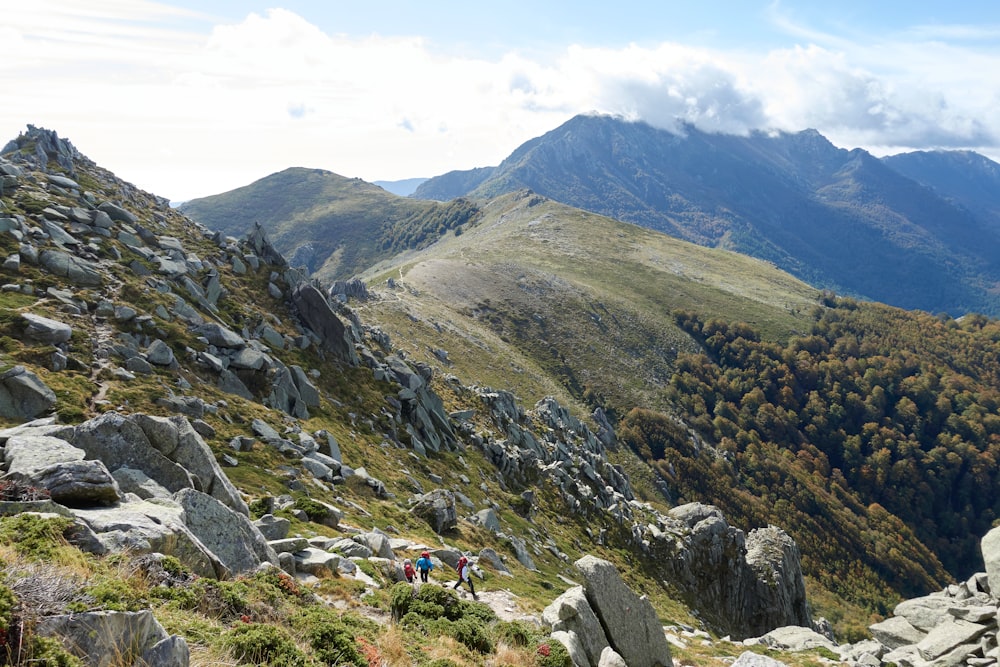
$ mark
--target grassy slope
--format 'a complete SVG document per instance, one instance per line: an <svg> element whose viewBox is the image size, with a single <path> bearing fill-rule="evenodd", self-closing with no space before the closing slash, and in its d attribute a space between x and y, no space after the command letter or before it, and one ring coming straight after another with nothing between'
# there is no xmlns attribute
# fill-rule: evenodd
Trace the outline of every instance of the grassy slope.
<svg viewBox="0 0 1000 667"><path fill-rule="evenodd" d="M243 237L256 221L265 228L276 248L295 265L303 265L317 277L329 280L347 278L385 256L425 241L414 233L415 228L426 227L430 233L442 225L452 226L456 217L472 212L469 203L464 201L444 203L415 200L397 196L367 182L316 169L290 168L233 191L187 202L180 209L187 215L210 228L232 236Z"/></svg>
<svg viewBox="0 0 1000 667"><path fill-rule="evenodd" d="M815 303L816 291L767 264L733 253L699 247L655 232L588 213L524 193L513 193L489 202L481 222L459 236L449 235L427 250L378 265L365 274L376 285L393 276L402 285L390 298L364 308L399 340L406 340L410 351L434 362L431 349L446 348L454 372L465 381L512 388L530 403L553 391L553 383L579 398L587 388L604 396L611 406L660 405L659 390L669 378L677 352L695 349L692 341L673 324L672 310L690 309L715 317L751 322L771 338L782 340L808 327L807 311Z"/></svg>

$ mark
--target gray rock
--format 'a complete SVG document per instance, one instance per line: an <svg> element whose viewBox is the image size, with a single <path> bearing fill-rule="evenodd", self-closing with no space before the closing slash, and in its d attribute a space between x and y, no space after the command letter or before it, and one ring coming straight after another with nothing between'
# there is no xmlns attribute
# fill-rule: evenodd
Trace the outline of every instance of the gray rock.
<svg viewBox="0 0 1000 667"><path fill-rule="evenodd" d="M436 533L440 534L455 529L458 520L454 493L445 489L435 489L426 494L416 496L416 500L412 506L410 512L426 521Z"/></svg>
<svg viewBox="0 0 1000 667"><path fill-rule="evenodd" d="M551 638L560 643L566 648L574 667L591 667L591 664L584 650L579 636L573 631L556 630L551 632Z"/></svg>
<svg viewBox="0 0 1000 667"><path fill-rule="evenodd" d="M233 368L249 370L259 370L265 367L269 367L273 365L271 358L264 353L247 347L241 349L234 355L230 359L230 366Z"/></svg>
<svg viewBox="0 0 1000 667"><path fill-rule="evenodd" d="M238 349L246 346L246 341L237 333L226 327L214 322L209 322L197 327L193 331L196 335L205 337L210 344L216 347Z"/></svg>
<svg viewBox="0 0 1000 667"><path fill-rule="evenodd" d="M102 275L96 264L61 251L53 250L44 250L39 255L38 260L40 265L56 276L64 277L75 284L83 286L100 286L103 281Z"/></svg>
<svg viewBox="0 0 1000 667"><path fill-rule="evenodd" d="M941 622L952 618L948 610L956 603L953 599L945 596L937 595L929 595L900 602L894 609L894 616L903 618L920 631L929 632Z"/></svg>
<svg viewBox="0 0 1000 667"><path fill-rule="evenodd" d="M985 569L989 585L989 589L995 596L1000 597L1000 526L992 529L981 539L980 546L981 551L985 564Z"/></svg>
<svg viewBox="0 0 1000 667"><path fill-rule="evenodd" d="M174 494L174 499L184 510L185 526L207 546L229 570L236 574L254 570L264 561L278 566L277 554L268 546L265 538L246 516L236 512L210 496L192 489L184 489Z"/></svg>
<svg viewBox="0 0 1000 667"><path fill-rule="evenodd" d="M127 419L139 425L152 447L172 461L181 465L195 477L195 487L210 495L241 515L248 516L249 511L239 492L224 473L211 450L200 435L185 417L178 416L167 418L151 416L143 414L132 414Z"/></svg>
<svg viewBox="0 0 1000 667"><path fill-rule="evenodd" d="M588 602L582 586L576 586L567 590L543 610L542 621L554 631L573 632L578 639L587 661L585 665L598 664L603 649L609 646L604 630L598 618Z"/></svg>
<svg viewBox="0 0 1000 667"><path fill-rule="evenodd" d="M302 283L292 290L291 301L304 325L310 329L319 339L323 347L336 355L343 361L357 367L360 362L348 327L333 310L322 291L310 283Z"/></svg>
<svg viewBox="0 0 1000 667"><path fill-rule="evenodd" d="M488 547L481 550L479 554L479 563L487 564L498 572L499 574L507 576L512 576L509 570L503 562L498 553L493 549Z"/></svg>
<svg viewBox="0 0 1000 667"><path fill-rule="evenodd" d="M836 644L823 635L816 632L810 628L798 626L785 626L773 630L760 637L759 642L769 647L783 650L800 651L824 647L832 650L836 648Z"/></svg>
<svg viewBox="0 0 1000 667"><path fill-rule="evenodd" d="M476 513L475 517L476 523L493 532L498 532L500 529L500 524L495 511L491 508L487 508Z"/></svg>
<svg viewBox="0 0 1000 667"><path fill-rule="evenodd" d="M26 323L24 334L26 338L43 343L54 344L67 342L72 334L72 327L62 322L30 313L22 313L21 317Z"/></svg>
<svg viewBox="0 0 1000 667"><path fill-rule="evenodd" d="M597 667L629 667L624 658L612 648L609 646L604 649L597 664Z"/></svg>
<svg viewBox="0 0 1000 667"><path fill-rule="evenodd" d="M957 619L952 620L945 620L934 628L916 645L920 655L925 660L935 660L961 647L963 656L970 653L970 645L976 646L980 637L989 630L986 626Z"/></svg>
<svg viewBox="0 0 1000 667"><path fill-rule="evenodd" d="M223 563L184 524L184 512L175 501L158 499L151 501L134 499L116 506L100 508L75 508L72 512L95 533L105 549L112 552L128 551L135 554L160 553L173 556L199 576L224 579L230 573Z"/></svg>
<svg viewBox="0 0 1000 667"><path fill-rule="evenodd" d="M195 488L195 481L190 472L154 448L140 426L124 416L114 412L109 412L76 426L66 439L72 444L86 451L88 458L99 459L112 471L125 467L139 470L172 493L185 488Z"/></svg>
<svg viewBox="0 0 1000 667"><path fill-rule="evenodd" d="M732 667L788 667L783 663L771 657L749 651L745 651L732 663Z"/></svg>
<svg viewBox="0 0 1000 667"><path fill-rule="evenodd" d="M303 550L310 547L309 542L303 537L288 538L273 540L268 540L269 545L277 554L286 553L292 553Z"/></svg>
<svg viewBox="0 0 1000 667"><path fill-rule="evenodd" d="M587 555L575 562L575 566L584 579L584 588L587 599L601 623L611 647L622 656L630 667L669 667L673 664L668 644L659 619L648 600L637 596L625 584L612 563Z"/></svg>
<svg viewBox="0 0 1000 667"><path fill-rule="evenodd" d="M165 667L187 667L189 660L188 646L180 636L169 636L149 610L135 612L101 611L42 617L35 629L40 636L60 638L62 644L88 665L107 665L109 656L115 656L115 664L127 665L138 664L153 664Z"/></svg>
<svg viewBox="0 0 1000 667"><path fill-rule="evenodd" d="M927 635L924 631L917 629L904 618L897 616L893 616L868 627L874 638L889 649L896 649L904 646L916 644Z"/></svg>
<svg viewBox="0 0 1000 667"><path fill-rule="evenodd" d="M335 554L319 549L311 547L307 547L294 553L296 568L297 571L306 572L315 576L323 576L337 573L340 563L341 557Z"/></svg>
<svg viewBox="0 0 1000 667"><path fill-rule="evenodd" d="M39 415L52 409L56 405L57 398L53 391L40 380L37 375L21 366L16 366L0 374L0 416L23 421L35 418Z"/></svg>
<svg viewBox="0 0 1000 667"><path fill-rule="evenodd" d="M276 517L270 513L262 516L253 523L268 541L279 540L287 537L290 527L290 521L283 517Z"/></svg>
<svg viewBox="0 0 1000 667"><path fill-rule="evenodd" d="M125 467L115 470L112 474L123 493L131 493L143 499L158 498L170 499L171 494L168 490L151 479L143 471Z"/></svg>
<svg viewBox="0 0 1000 667"><path fill-rule="evenodd" d="M151 374L153 371L152 365L145 359L141 357L135 356L127 359L125 365L125 369L130 372L146 375Z"/></svg>
<svg viewBox="0 0 1000 667"><path fill-rule="evenodd" d="M337 552L348 558L361 558L366 559L372 556L374 552L368 545L345 537L332 542L327 546L327 550Z"/></svg>
<svg viewBox="0 0 1000 667"><path fill-rule="evenodd" d="M371 549L373 556L390 560L394 560L394 555L390 545L388 537L380 532L367 532L352 536L355 541Z"/></svg>
<svg viewBox="0 0 1000 667"><path fill-rule="evenodd" d="M219 373L218 388L223 392L239 396L248 400L255 400L254 396L238 376L232 371L228 369L222 369Z"/></svg>
<svg viewBox="0 0 1000 667"><path fill-rule="evenodd" d="M159 339L155 339L147 349L146 358L151 364L167 367L174 366L176 362L173 352L167 344Z"/></svg>
<svg viewBox="0 0 1000 667"><path fill-rule="evenodd" d="M53 465L21 479L34 486L46 489L53 501L68 507L89 507L99 505L113 505L120 500L119 487L109 471L101 461L93 460L83 460ZM9 473L7 477L20 477Z"/></svg>
<svg viewBox="0 0 1000 667"><path fill-rule="evenodd" d="M292 379L302 401L307 407L318 407L320 404L320 394L301 367L294 365L289 367Z"/></svg>
<svg viewBox="0 0 1000 667"><path fill-rule="evenodd" d="M107 201L102 203L98 206L98 210L107 214L111 220L128 224L133 225L137 222L137 218L132 213L117 205Z"/></svg>
<svg viewBox="0 0 1000 667"><path fill-rule="evenodd" d="M80 188L79 184L75 181L73 179L55 174L46 174L46 180L50 183L59 187L72 190L79 190Z"/></svg>

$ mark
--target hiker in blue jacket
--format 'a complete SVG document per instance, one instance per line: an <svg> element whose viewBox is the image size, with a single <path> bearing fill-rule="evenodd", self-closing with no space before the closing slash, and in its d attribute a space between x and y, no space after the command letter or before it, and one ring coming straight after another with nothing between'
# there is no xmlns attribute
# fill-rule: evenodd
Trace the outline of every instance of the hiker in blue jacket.
<svg viewBox="0 0 1000 667"><path fill-rule="evenodd" d="M431 561L429 552L423 551L415 564L416 568L420 575L421 582L426 583L428 580L429 573L434 567L433 562Z"/></svg>

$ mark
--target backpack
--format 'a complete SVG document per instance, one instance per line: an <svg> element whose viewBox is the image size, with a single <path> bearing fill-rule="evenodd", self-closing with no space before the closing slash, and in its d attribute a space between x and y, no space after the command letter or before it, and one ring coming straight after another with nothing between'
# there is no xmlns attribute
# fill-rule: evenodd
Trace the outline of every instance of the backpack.
<svg viewBox="0 0 1000 667"><path fill-rule="evenodd" d="M463 556L458 560L457 569L461 577L463 569L468 563L467 557Z"/></svg>

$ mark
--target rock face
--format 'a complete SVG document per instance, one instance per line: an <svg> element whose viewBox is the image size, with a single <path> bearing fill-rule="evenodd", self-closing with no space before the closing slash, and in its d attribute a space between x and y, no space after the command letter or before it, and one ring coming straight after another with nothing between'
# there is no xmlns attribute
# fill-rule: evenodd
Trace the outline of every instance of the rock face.
<svg viewBox="0 0 1000 667"><path fill-rule="evenodd" d="M352 365L358 365L360 361L355 349L348 328L333 310L325 294L318 288L310 283L302 283L292 291L291 301L303 323L319 338L324 348L335 354L339 358Z"/></svg>
<svg viewBox="0 0 1000 667"><path fill-rule="evenodd" d="M649 601L638 596L625 585L613 563L587 555L576 562L575 567L585 581L584 585L572 588L558 598L543 611L543 620L553 631L553 638L564 644L578 667L597 667L601 665L624 664L630 667L672 667L673 663L664 631ZM581 657L586 657L586 662L580 663Z"/></svg>
<svg viewBox="0 0 1000 667"><path fill-rule="evenodd" d="M794 625L810 627L811 620L807 605L798 549L793 540L781 530L774 527L752 531L749 536L730 526L717 508L699 503L694 503L673 508L657 522L656 531L647 530L648 554L669 573L669 578L683 593L689 605L699 610L709 624L719 632L741 638L760 635L776 627Z"/></svg>
<svg viewBox="0 0 1000 667"><path fill-rule="evenodd" d="M613 564L591 556L585 556L574 563L585 582L583 588L587 599L604 629L609 646L623 658L629 667L671 667L673 663L662 625L648 600L640 598L626 586Z"/></svg>

